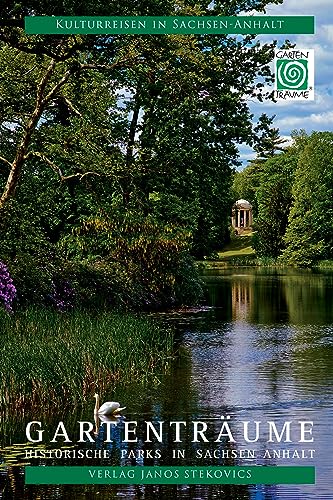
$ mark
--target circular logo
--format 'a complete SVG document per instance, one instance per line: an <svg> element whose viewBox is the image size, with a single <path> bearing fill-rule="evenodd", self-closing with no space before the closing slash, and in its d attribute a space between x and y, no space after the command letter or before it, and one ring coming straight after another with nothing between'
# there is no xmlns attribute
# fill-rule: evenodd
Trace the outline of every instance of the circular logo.
<svg viewBox="0 0 333 500"><path fill-rule="evenodd" d="M277 89L297 89L304 90L307 88L308 78L308 74L307 61L303 60L298 61L284 60L279 60L277 67Z"/></svg>

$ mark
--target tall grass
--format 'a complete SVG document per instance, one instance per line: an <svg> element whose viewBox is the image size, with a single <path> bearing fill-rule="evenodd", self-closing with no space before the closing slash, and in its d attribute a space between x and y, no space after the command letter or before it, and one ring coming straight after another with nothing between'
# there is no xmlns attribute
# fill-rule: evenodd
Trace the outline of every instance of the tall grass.
<svg viewBox="0 0 333 500"><path fill-rule="evenodd" d="M30 308L11 317L0 310L0 361L0 405L7 408L15 403L15 408L27 408L31 406L59 403L79 404L96 392L101 394L117 383L129 383L133 380L145 381L157 376L166 369L173 349L173 337L170 331L162 328L151 319L127 314L102 312L96 315L82 311L60 314L55 311L43 308Z"/></svg>

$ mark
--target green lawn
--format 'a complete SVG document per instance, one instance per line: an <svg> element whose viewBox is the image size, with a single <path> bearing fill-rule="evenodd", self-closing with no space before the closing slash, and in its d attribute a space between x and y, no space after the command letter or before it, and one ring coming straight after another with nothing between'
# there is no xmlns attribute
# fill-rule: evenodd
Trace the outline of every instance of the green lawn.
<svg viewBox="0 0 333 500"><path fill-rule="evenodd" d="M237 258L244 258L242 257L251 258L255 259L255 254L254 250L251 245L252 237L251 233L246 235L242 235L234 237L229 244L226 245L222 250L218 252L218 256L220 260L224 261L228 261Z"/></svg>

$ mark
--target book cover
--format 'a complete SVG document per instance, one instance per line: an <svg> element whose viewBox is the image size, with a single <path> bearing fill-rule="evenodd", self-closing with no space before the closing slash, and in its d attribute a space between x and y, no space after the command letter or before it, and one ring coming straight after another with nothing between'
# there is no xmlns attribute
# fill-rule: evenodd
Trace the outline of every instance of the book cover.
<svg viewBox="0 0 333 500"><path fill-rule="evenodd" d="M193 1L97 2L30 0L22 3L7 1L0 5L0 294L1 375L0 400L0 499L162 498L203 499L332 499L332 336L333 160L331 44L333 32L329 1L259 0Z"/></svg>

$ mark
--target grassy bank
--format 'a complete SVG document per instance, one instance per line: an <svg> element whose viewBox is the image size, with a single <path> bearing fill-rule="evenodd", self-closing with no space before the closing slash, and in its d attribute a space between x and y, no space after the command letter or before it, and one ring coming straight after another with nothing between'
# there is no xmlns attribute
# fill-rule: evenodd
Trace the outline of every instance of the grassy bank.
<svg viewBox="0 0 333 500"><path fill-rule="evenodd" d="M256 257L255 252L252 246L252 233L250 234L241 235L237 236L233 236L229 244L225 245L225 246L222 250L218 252L218 257L220 261L227 262L231 262L236 259L250 261L255 260Z"/></svg>
<svg viewBox="0 0 333 500"><path fill-rule="evenodd" d="M15 409L37 405L47 407L55 403L79 404L96 392L103 393L110 390L117 383L125 384L135 380L147 381L156 377L166 369L173 349L173 337L171 332L161 327L151 319L132 315L101 312L95 315L80 311L63 314L44 308L31 308L11 316L0 311L1 349L0 384L0 399L1 407L9 407L15 404Z"/></svg>
<svg viewBox="0 0 333 500"><path fill-rule="evenodd" d="M222 248L224 249L217 252L214 260L201 261L198 265L204 268L238 267L247 266L255 266L259 265L255 252L252 246L252 233L247 233L235 236L233 235L230 242Z"/></svg>
<svg viewBox="0 0 333 500"><path fill-rule="evenodd" d="M232 235L231 240L223 249L217 252L214 260L210 260L202 261L198 263L200 267L211 269L217 268L242 267L302 267L295 265L287 264L284 261L277 257L257 256L253 247L253 233L248 232L237 236ZM322 260L311 266L312 268L322 270L329 270L333 269L333 260Z"/></svg>

